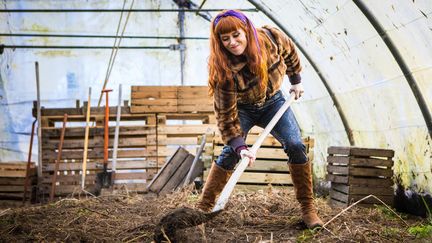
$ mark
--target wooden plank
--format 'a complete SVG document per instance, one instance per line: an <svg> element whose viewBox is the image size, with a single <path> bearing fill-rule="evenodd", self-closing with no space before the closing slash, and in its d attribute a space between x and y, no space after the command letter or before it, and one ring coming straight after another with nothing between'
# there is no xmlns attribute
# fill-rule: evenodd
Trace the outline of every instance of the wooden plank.
<svg viewBox="0 0 432 243"><path fill-rule="evenodd" d="M350 195L367 195L371 194L379 196L390 196L394 195L394 191L392 187L379 187L373 186L375 187L357 186L351 185L350 188Z"/></svg>
<svg viewBox="0 0 432 243"><path fill-rule="evenodd" d="M327 174L326 179L329 181L336 183L340 183L347 184L349 181L349 177L347 176L341 175Z"/></svg>
<svg viewBox="0 0 432 243"><path fill-rule="evenodd" d="M194 159L194 155L188 154L187 156L180 165L175 172L169 179L160 191L159 194L163 195L168 193L176 189L184 179L186 176L189 170Z"/></svg>
<svg viewBox="0 0 432 243"><path fill-rule="evenodd" d="M66 175L62 174L58 174L56 178L57 183L59 183L63 185L69 184L73 184L80 185L82 179L82 175L80 174L70 174ZM85 183L88 184L94 184L94 183L96 179L96 174L87 174L85 179ZM42 183L44 184L48 184L48 186L52 186L50 184L52 180L52 175L44 175L42 178Z"/></svg>
<svg viewBox="0 0 432 243"><path fill-rule="evenodd" d="M212 99L209 95L208 90L208 86L178 86L178 96L179 100L197 97L204 98L206 98L211 101Z"/></svg>
<svg viewBox="0 0 432 243"><path fill-rule="evenodd" d="M142 149L126 150L119 150L118 153L118 158L142 158L150 156L156 156L156 152L145 148L140 148ZM82 152L79 150L75 150L71 151L63 151L62 158L63 160L68 159L82 159ZM88 151L88 159L99 159L103 158L103 149L99 149L99 150ZM44 160L52 160L56 159L56 152L52 151L43 151L42 155ZM111 150L109 151L108 152L110 159L112 156L113 151Z"/></svg>
<svg viewBox="0 0 432 243"><path fill-rule="evenodd" d="M147 113L164 112L177 112L177 107L175 106L158 106L146 105L142 105L140 106L131 106L131 112L134 113Z"/></svg>
<svg viewBox="0 0 432 243"><path fill-rule="evenodd" d="M378 168L360 167L344 166L340 166L328 165L327 168L328 173L332 174L345 175L355 176L374 177L392 177L393 175L393 171L389 169Z"/></svg>
<svg viewBox="0 0 432 243"><path fill-rule="evenodd" d="M376 196L380 199L387 204L392 205L393 203L394 197L393 195L389 196L381 195L374 195ZM361 204L381 204L379 201L372 197L361 202ZM351 196L350 197L350 202L352 203L357 201L363 198L368 195L353 195Z"/></svg>
<svg viewBox="0 0 432 243"><path fill-rule="evenodd" d="M148 141L146 135L142 135L142 137L119 137L119 148L130 147L141 147L149 145L155 145L157 141ZM72 139L65 139L64 141L63 148L66 149L80 148L81 150L84 146L84 142L83 138L76 138ZM43 139L43 149L57 149L59 142L55 139ZM95 138L91 138L88 145L90 148L95 147L103 147L104 142L103 139ZM113 147L113 139L109 139L109 147Z"/></svg>
<svg viewBox="0 0 432 243"><path fill-rule="evenodd" d="M282 148L282 146L278 140L271 135L268 135L263 142L262 147L271 146L278 147ZM258 139L259 135L260 134L257 134L249 133L246 139L246 144L250 146L252 146L254 142ZM214 138L215 144L220 145L224 145L224 144L220 135L218 134L214 136ZM305 138L303 138L303 143L308 147L313 147L313 139ZM263 130L260 128L259 128L259 129Z"/></svg>
<svg viewBox="0 0 432 243"><path fill-rule="evenodd" d="M157 193L163 188L165 184L174 173L184 160L185 160L189 153L183 148L181 147L180 146L170 159L166 162L164 166L159 172L153 179L149 185L148 190Z"/></svg>
<svg viewBox="0 0 432 243"><path fill-rule="evenodd" d="M328 174L326 179L332 182L354 185L371 186L378 186L382 187L391 186L394 184L391 178L370 178L372 177L366 178L349 176L337 175Z"/></svg>
<svg viewBox="0 0 432 243"><path fill-rule="evenodd" d="M347 203L349 202L348 197L348 195L342 192L337 191L333 190L330 190L330 198L335 199L338 201Z"/></svg>
<svg viewBox="0 0 432 243"><path fill-rule="evenodd" d="M0 170L26 170L27 164L27 162L0 162ZM31 168L35 168L34 162L31 162Z"/></svg>
<svg viewBox="0 0 432 243"><path fill-rule="evenodd" d="M214 110L213 105L209 104L202 104L188 105L185 104L177 106L177 112L210 112Z"/></svg>
<svg viewBox="0 0 432 243"><path fill-rule="evenodd" d="M369 168L353 167L349 167L349 174L353 176L378 177L378 176L387 177L392 177L393 175L393 171L389 169L375 168Z"/></svg>
<svg viewBox="0 0 432 243"><path fill-rule="evenodd" d="M348 203L341 202L336 200L332 198L330 198L329 201L329 203L331 207L342 208L346 208L348 205Z"/></svg>
<svg viewBox="0 0 432 243"><path fill-rule="evenodd" d="M26 175L26 171L9 170L0 170L0 177L25 177Z"/></svg>
<svg viewBox="0 0 432 243"><path fill-rule="evenodd" d="M180 99L177 100L177 104L178 106L182 106L197 105L197 104L213 108L213 102L210 98L197 96L198 97L192 97Z"/></svg>
<svg viewBox="0 0 432 243"><path fill-rule="evenodd" d="M118 160L117 163L116 169L143 169L154 168L158 167L158 166L155 161L146 161L132 160L128 161ZM82 170L82 164L81 162L79 163L59 163L59 170L62 171L73 171ZM87 164L87 170L100 170L101 168L101 163L94 162L90 162L88 163ZM52 163L47 163L43 166L44 172L49 172L54 171L54 164ZM110 169L112 168L112 164L110 161L107 168Z"/></svg>
<svg viewBox="0 0 432 243"><path fill-rule="evenodd" d="M23 192L24 190L24 185L0 185L0 192L4 193L7 192ZM29 192L31 192L31 187L28 187L27 190Z"/></svg>
<svg viewBox="0 0 432 243"><path fill-rule="evenodd" d="M1 199L0 201L4 199L22 199L24 194L22 193L24 192L0 192L0 199Z"/></svg>
<svg viewBox="0 0 432 243"><path fill-rule="evenodd" d="M289 172L289 168L286 160L279 161L267 160L261 159L257 159L254 163L252 167L248 167L247 166L246 171L260 171L279 172Z"/></svg>
<svg viewBox="0 0 432 243"><path fill-rule="evenodd" d="M291 175L284 173L262 173L248 172L244 172L237 183L238 184L246 183L251 184L263 184L292 185ZM204 172L204 178L208 178L207 177L209 171L207 170L205 171Z"/></svg>
<svg viewBox="0 0 432 243"><path fill-rule="evenodd" d="M278 159L288 160L287 154L280 148L260 148L257 152L256 157L259 158ZM219 146L215 146L214 151L215 154L220 154L222 151L223 147Z"/></svg>
<svg viewBox="0 0 432 243"><path fill-rule="evenodd" d="M178 86L164 86L150 85L146 86L142 85L134 85L132 86L131 87L131 91L134 92L150 92L148 93L157 92L165 92L163 93L173 92L177 93L178 90Z"/></svg>
<svg viewBox="0 0 432 243"><path fill-rule="evenodd" d="M337 183L331 183L331 189L345 194L349 194L350 192L350 186L348 185Z"/></svg>
<svg viewBox="0 0 432 243"><path fill-rule="evenodd" d="M24 185L25 181L25 177L11 177L13 178L7 177L0 177L0 185ZM37 177L31 177L29 181L29 184L31 184L35 182L36 178Z"/></svg>
<svg viewBox="0 0 432 243"><path fill-rule="evenodd" d="M385 149L370 148L350 147L340 147L332 146L328 148L328 154L339 154L344 155L363 156L367 156L384 157L391 158L395 155L393 150Z"/></svg>
<svg viewBox="0 0 432 243"><path fill-rule="evenodd" d="M160 134L169 134L178 136L181 135L185 135L185 134L198 136L208 132L208 125L190 125L187 124L183 125L159 125L157 129L159 135Z"/></svg>
<svg viewBox="0 0 432 243"><path fill-rule="evenodd" d="M115 176L115 180L138 180L136 179L144 180L148 179L148 176L146 172L130 172L126 173L116 173Z"/></svg>
<svg viewBox="0 0 432 243"><path fill-rule="evenodd" d="M351 175L349 169L351 169L347 166L338 166L328 165L327 168L327 172L330 174L347 175Z"/></svg>
<svg viewBox="0 0 432 243"><path fill-rule="evenodd" d="M155 125L145 125L143 126L124 126L120 127L120 136L125 135L133 135L137 136L140 135L155 134L156 130ZM74 137L80 137L84 138L85 132L85 127L67 127L65 134L65 138ZM60 138L61 128L55 127L46 127L42 129L43 137L56 138ZM104 132L104 129L101 125L96 127L91 127L89 133L91 137L99 135L99 136L103 136ZM115 127L110 127L109 132L111 136L114 136L115 131Z"/></svg>
<svg viewBox="0 0 432 243"><path fill-rule="evenodd" d="M133 99L131 103L133 107L134 106L168 106L173 108L173 110L175 110L177 105L177 99L151 99L142 98L138 99Z"/></svg>
<svg viewBox="0 0 432 243"><path fill-rule="evenodd" d="M368 158L359 158L352 156L328 156L327 158L327 162L331 164L341 164L345 165L349 164L352 166L357 166L370 167L379 166L392 167L393 165L393 160L389 159Z"/></svg>

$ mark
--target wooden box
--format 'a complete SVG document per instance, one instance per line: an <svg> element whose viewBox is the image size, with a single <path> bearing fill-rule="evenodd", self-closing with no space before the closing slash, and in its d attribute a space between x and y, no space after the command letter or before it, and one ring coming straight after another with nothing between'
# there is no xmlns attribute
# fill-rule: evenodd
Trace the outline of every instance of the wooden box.
<svg viewBox="0 0 432 243"><path fill-rule="evenodd" d="M27 162L2 162L0 165L0 205L22 205L22 201L24 196L24 187L26 175ZM32 162L30 165L29 175L26 194L26 200L30 199L29 201L33 199L32 190L36 184L36 171L35 164Z"/></svg>
<svg viewBox="0 0 432 243"><path fill-rule="evenodd" d="M393 205L393 169L392 171L394 151L387 149L379 149L352 147L329 147L327 161L327 179L331 181L330 200L330 204L333 206L345 207L369 195L373 195L377 197L385 203L389 205ZM381 203L374 198L369 198L358 203L364 206L369 206Z"/></svg>

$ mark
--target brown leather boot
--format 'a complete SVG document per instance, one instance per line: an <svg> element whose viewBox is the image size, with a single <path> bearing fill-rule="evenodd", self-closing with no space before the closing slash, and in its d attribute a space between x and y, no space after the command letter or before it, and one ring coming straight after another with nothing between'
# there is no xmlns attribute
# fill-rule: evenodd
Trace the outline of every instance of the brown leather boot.
<svg viewBox="0 0 432 243"><path fill-rule="evenodd" d="M199 201L196 205L196 207L205 212L210 212L213 208L215 204L215 199L221 192L228 181L232 173L232 170L226 170L213 163L204 186L203 191L201 197Z"/></svg>
<svg viewBox="0 0 432 243"><path fill-rule="evenodd" d="M317 212L313 204L312 173L311 168L311 164L312 163L308 162L304 164L290 164L289 167L297 199L301 205L302 214L302 218L307 227L311 229L318 227L323 226L322 220L318 217Z"/></svg>

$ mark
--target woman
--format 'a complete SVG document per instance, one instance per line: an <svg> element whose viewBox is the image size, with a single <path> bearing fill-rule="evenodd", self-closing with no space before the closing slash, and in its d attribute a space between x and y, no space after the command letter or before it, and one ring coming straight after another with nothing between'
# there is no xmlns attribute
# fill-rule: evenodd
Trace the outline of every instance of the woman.
<svg viewBox="0 0 432 243"><path fill-rule="evenodd" d="M300 75L301 67L299 58L292 40L276 28L266 26L262 28L256 29L247 17L241 12L233 10L229 10L221 13L212 21L210 41L209 76L209 89L214 98L214 107L218 126L223 140L226 145L216 162L212 164L203 192L197 207L204 211L210 211L214 206L216 197L223 189L240 158L249 157L252 164L256 157L248 150L245 139L248 132L254 125L265 127L283 104L285 100L280 90L284 75L288 75L291 85L290 92L294 92L296 99L300 98L303 92ZM302 218L308 228L314 228L323 225L313 205L313 199L311 165L307 158L298 127L291 109L288 109L273 129L271 133L283 146L288 156L288 162L297 198L301 205L302 211Z"/></svg>

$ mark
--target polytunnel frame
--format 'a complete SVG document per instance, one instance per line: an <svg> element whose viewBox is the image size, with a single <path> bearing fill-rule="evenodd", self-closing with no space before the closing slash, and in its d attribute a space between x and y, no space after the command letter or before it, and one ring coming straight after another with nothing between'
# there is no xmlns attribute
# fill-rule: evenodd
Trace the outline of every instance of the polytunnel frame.
<svg viewBox="0 0 432 243"><path fill-rule="evenodd" d="M349 125L348 121L342 108L335 94L332 89L328 83L327 79L323 76L321 71L319 68L305 49L290 33L277 19L271 12L255 0L247 0L269 18L289 37L293 40L297 47L302 53L311 65L314 70L317 74L322 82L331 98L338 113L340 117L347 135L350 145L353 146L355 145L355 141L353 135L352 130Z"/></svg>
<svg viewBox="0 0 432 243"><path fill-rule="evenodd" d="M427 107L427 105L422 93L419 88L417 82L413 76L411 71L398 49L379 21L364 3L362 0L353 0L354 3L363 14L381 38L391 53L407 81L416 100L426 124L429 135L432 139L432 116ZM355 145L355 142L352 131L346 118L345 114L332 89L316 64L312 59L304 48L276 18L266 7L254 0L247 0L264 14L268 17L286 34L295 42L300 51L301 51L321 80L332 100L339 114L351 145Z"/></svg>
<svg viewBox="0 0 432 243"><path fill-rule="evenodd" d="M428 129L429 135L432 139L432 117L427 107L427 105L422 93L419 88L415 79L410 69L401 54L392 40L378 20L365 4L362 0L352 0L360 10L369 21L381 38L393 56L398 65L407 81L416 100L423 116Z"/></svg>

